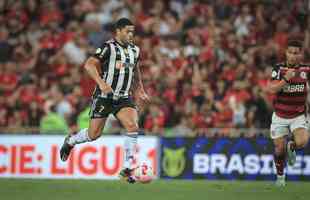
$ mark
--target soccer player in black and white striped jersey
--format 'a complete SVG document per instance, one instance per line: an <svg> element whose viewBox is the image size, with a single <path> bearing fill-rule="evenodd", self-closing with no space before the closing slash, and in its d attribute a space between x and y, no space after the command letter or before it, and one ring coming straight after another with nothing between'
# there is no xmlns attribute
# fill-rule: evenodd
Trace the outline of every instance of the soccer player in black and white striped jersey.
<svg viewBox="0 0 310 200"><path fill-rule="evenodd" d="M132 168L131 164L134 157L134 149L137 143L138 129L138 115L135 104L131 97L131 90L141 103L145 103L149 101L149 97L144 91L138 63L140 50L137 46L133 44L134 26L132 22L126 18L120 18L115 25L115 37L105 43L86 61L85 68L88 73L97 84L93 94L90 115L91 120L88 128L80 130L77 134L70 135L66 137L63 145L60 151L60 156L63 161L67 160L74 145L96 140L101 134L107 118L109 114L114 114L127 131L124 149L124 167L119 175L130 183L136 182L131 176Z"/></svg>

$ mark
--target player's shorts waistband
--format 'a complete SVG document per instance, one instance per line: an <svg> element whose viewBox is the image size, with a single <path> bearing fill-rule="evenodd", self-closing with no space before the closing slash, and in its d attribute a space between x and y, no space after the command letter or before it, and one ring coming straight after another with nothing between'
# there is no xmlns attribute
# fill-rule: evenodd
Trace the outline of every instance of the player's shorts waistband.
<svg viewBox="0 0 310 200"><path fill-rule="evenodd" d="M131 100L132 100L132 97L128 96L114 97L113 98L109 97L104 97L100 96L96 98L100 99L105 100L105 101L110 102L114 104L116 104L122 101Z"/></svg>
<svg viewBox="0 0 310 200"><path fill-rule="evenodd" d="M110 94L102 94L98 97L106 99L115 100L128 99L129 97L129 95L123 95L125 96L120 95L116 95L112 93L108 93Z"/></svg>

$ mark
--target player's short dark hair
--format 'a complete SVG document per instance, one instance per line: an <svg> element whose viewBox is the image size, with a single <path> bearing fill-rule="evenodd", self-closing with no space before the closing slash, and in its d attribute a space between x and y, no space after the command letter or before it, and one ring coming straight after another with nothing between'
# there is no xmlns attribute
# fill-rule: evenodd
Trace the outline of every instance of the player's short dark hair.
<svg viewBox="0 0 310 200"><path fill-rule="evenodd" d="M114 29L115 27L115 31L117 29L121 29L127 26L131 26L134 25L128 18L120 18L115 24Z"/></svg>
<svg viewBox="0 0 310 200"><path fill-rule="evenodd" d="M297 47L301 49L302 47L303 46L301 41L299 40L289 40L288 43L287 47Z"/></svg>

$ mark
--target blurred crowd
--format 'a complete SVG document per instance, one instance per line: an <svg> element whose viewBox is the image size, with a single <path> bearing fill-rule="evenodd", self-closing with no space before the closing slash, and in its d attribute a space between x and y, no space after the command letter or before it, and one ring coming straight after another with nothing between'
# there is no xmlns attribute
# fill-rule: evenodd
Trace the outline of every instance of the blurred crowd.
<svg viewBox="0 0 310 200"><path fill-rule="evenodd" d="M306 0L169 0L31 0L24 1L2 0L0 6L0 127L5 128L39 127L43 128L58 122L67 131L80 129L79 117L87 112L94 83L83 69L83 63L103 42L113 37L113 22L122 17L127 17L135 23L136 27L135 41L141 48L140 64L145 88L152 100L150 104L139 108L140 116L140 127L147 133L189 135L209 135L208 128L269 128L272 109L272 97L263 90L271 75L271 66L276 62L283 61L286 44L289 38L303 40L305 49L305 61L310 59L310 3ZM112 117L109 121L109 127L117 129L120 125ZM46 117L52 112L53 116Z"/></svg>

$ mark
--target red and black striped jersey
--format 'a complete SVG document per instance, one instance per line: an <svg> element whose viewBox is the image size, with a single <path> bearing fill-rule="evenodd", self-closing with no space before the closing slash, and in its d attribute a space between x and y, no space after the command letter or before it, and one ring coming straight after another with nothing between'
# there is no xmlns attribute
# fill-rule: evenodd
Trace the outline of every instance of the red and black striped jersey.
<svg viewBox="0 0 310 200"><path fill-rule="evenodd" d="M308 74L310 71L310 64L300 64L296 69L295 76L291 79L290 79L288 84L287 84L277 93L273 102L274 109L276 114L280 117L285 118L293 118L305 113L306 109L307 87ZM285 63L278 63L273 67L272 72L272 80L281 80L285 74L287 70L291 68Z"/></svg>

